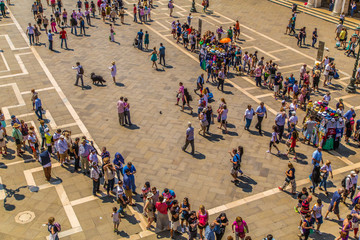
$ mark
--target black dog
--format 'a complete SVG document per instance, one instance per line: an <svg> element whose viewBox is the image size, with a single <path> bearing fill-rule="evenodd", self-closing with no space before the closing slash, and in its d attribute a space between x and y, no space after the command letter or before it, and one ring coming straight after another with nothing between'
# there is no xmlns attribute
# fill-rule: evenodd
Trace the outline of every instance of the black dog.
<svg viewBox="0 0 360 240"><path fill-rule="evenodd" d="M94 85L98 85L99 84L104 85L102 84L106 82L103 78L103 77L99 75L95 75L95 73L91 73L91 78L93 82Z"/></svg>

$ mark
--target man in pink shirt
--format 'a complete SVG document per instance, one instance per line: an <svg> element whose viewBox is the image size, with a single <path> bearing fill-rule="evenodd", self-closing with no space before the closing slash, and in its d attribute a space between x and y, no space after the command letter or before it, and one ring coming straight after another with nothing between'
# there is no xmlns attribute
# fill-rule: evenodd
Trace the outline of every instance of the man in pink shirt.
<svg viewBox="0 0 360 240"><path fill-rule="evenodd" d="M121 126L124 126L124 119L125 121L124 112L124 104L123 99L125 98L121 97L120 96L120 100L117 102L118 114L119 118L119 122Z"/></svg>
<svg viewBox="0 0 360 240"><path fill-rule="evenodd" d="M261 66L258 65L255 70L255 74L256 86L261 87L262 85L261 86L261 81L262 71Z"/></svg>

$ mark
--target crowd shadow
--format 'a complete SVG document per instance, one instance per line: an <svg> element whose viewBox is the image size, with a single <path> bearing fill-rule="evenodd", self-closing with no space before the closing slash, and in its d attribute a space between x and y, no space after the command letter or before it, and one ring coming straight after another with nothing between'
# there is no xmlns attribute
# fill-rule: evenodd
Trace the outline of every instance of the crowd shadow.
<svg viewBox="0 0 360 240"><path fill-rule="evenodd" d="M225 140L224 139L223 135L215 134L216 133L211 133L211 135L204 136L204 138L208 140L213 142L217 142L221 140Z"/></svg>
<svg viewBox="0 0 360 240"><path fill-rule="evenodd" d="M13 211L16 207L15 205L8 203L7 202L8 199L14 197L15 200L20 201L24 199L25 199L25 195L19 193L22 188L26 188L28 187L27 185L21 186L15 189L11 189L7 188L5 184L0 184L0 190L3 190L5 193L5 197L3 201L3 206L6 211Z"/></svg>

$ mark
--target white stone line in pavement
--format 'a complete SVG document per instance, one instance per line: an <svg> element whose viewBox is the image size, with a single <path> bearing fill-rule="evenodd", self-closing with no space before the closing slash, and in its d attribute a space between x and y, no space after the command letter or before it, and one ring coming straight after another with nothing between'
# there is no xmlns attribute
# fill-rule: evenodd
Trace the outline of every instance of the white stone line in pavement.
<svg viewBox="0 0 360 240"><path fill-rule="evenodd" d="M27 49L30 47L26 47L16 48L10 38L8 34L2 34L4 35L0 35L0 37L4 37L8 43L11 50L20 50Z"/></svg>
<svg viewBox="0 0 360 240"><path fill-rule="evenodd" d="M354 163L349 160L345 157L344 157L337 152L333 150L331 150L328 152L335 156L340 160L344 162L345 164L349 165L353 165Z"/></svg>
<svg viewBox="0 0 360 240"><path fill-rule="evenodd" d="M276 53L284 51L289 50L288 48L282 48L275 50L267 52L270 53L273 54L271 53Z"/></svg>
<svg viewBox="0 0 360 240"><path fill-rule="evenodd" d="M9 163L4 163L4 165L9 166L16 165L17 164L31 162L35 160L32 158L30 159L29 159L18 161L13 162Z"/></svg>
<svg viewBox="0 0 360 240"><path fill-rule="evenodd" d="M55 188L58 194L60 199L68 218L72 228L81 227L73 208L70 204L70 202L62 184L58 184L60 185L55 185Z"/></svg>
<svg viewBox="0 0 360 240"><path fill-rule="evenodd" d="M67 98L55 79L38 53L35 47L30 47L31 50L49 80L50 81L57 92L59 96L71 115L79 127L81 131L87 138L88 139L93 139L90 134L86 127L73 107ZM26 35L24 31L12 13L13 12L9 10L9 14L12 20L15 24L20 33L27 44L29 46L28 40ZM100 152L100 150L96 143L94 141L94 147L98 150L96 151Z"/></svg>
<svg viewBox="0 0 360 240"><path fill-rule="evenodd" d="M20 91L16 83L8 83L10 84L6 84L0 85L0 89L2 87L12 87L18 102L18 104L16 105L2 107L2 109L5 119L9 120L11 116L9 112L9 109L22 106L25 106L25 102L21 95Z"/></svg>
<svg viewBox="0 0 360 240"><path fill-rule="evenodd" d="M246 37L247 38L249 39L247 40L245 41L248 42L249 42L257 40L256 39L244 33L241 33L241 35Z"/></svg>
<svg viewBox="0 0 360 240"><path fill-rule="evenodd" d="M304 64L306 63L297 63L293 64L284 66L279 66L279 69L291 68L297 66L299 66ZM300 67L299 70L300 72Z"/></svg>
<svg viewBox="0 0 360 240"><path fill-rule="evenodd" d="M178 14L183 17L186 16L180 12L175 12Z"/></svg>
<svg viewBox="0 0 360 240"><path fill-rule="evenodd" d="M13 23L9 23L5 24L0 24L0 27L12 25L16 25Z"/></svg>
<svg viewBox="0 0 360 240"><path fill-rule="evenodd" d="M2 180L1 175L0 178L0 200L4 200L6 196L5 191Z"/></svg>
<svg viewBox="0 0 360 240"><path fill-rule="evenodd" d="M232 208L238 207L247 203L255 201L275 194L281 192L277 187L251 196L238 200L237 200L227 204L222 205L218 207L214 208L208 210L209 214L212 215L228 210ZM342 173L350 171L356 168L360 167L360 163L357 163L334 170L333 169L333 174L334 176ZM297 186L303 185L311 182L310 181L307 177L306 179L305 179L298 181L297 182ZM289 187L288 185L287 190Z"/></svg>
<svg viewBox="0 0 360 240"><path fill-rule="evenodd" d="M280 60L282 59L278 58L270 53L263 50L258 47L254 46L249 46L241 48L243 49L247 49L251 48L256 50L261 53L262 53L271 57L273 61L282 61Z"/></svg>
<svg viewBox="0 0 360 240"><path fill-rule="evenodd" d="M189 11L185 9L174 3L173 5L177 8L175 9L179 9L184 12L185 12ZM180 11L177 11L173 13L177 13Z"/></svg>
<svg viewBox="0 0 360 240"><path fill-rule="evenodd" d="M348 94L350 95L346 95L341 97L338 97L333 99L338 101L340 99L345 99L355 97L359 95L353 94Z"/></svg>
<svg viewBox="0 0 360 240"><path fill-rule="evenodd" d="M1 53L0 51L1 57L7 70L0 71L1 72L6 72L10 71L10 68L2 51Z"/></svg>
<svg viewBox="0 0 360 240"><path fill-rule="evenodd" d="M246 89L246 91L258 89L258 87L247 87L249 88L244 88L245 91Z"/></svg>
<svg viewBox="0 0 360 240"><path fill-rule="evenodd" d="M255 96L257 98L262 98L272 96L274 96L274 93L266 93L268 94L264 94Z"/></svg>
<svg viewBox="0 0 360 240"><path fill-rule="evenodd" d="M206 21L206 17L204 18L200 17L198 18L210 24L210 25L217 26L215 24L207 20Z"/></svg>
<svg viewBox="0 0 360 240"><path fill-rule="evenodd" d="M158 25L162 27L166 30L169 31L170 30L169 27L167 27L161 23L157 21L155 21Z"/></svg>
<svg viewBox="0 0 360 240"><path fill-rule="evenodd" d="M16 54L14 55L19 65L21 70L22 70L22 73L12 74L0 76L0 79L13 77L25 75L29 74L21 58L19 57L22 55L31 54L29 53L23 53L19 54Z"/></svg>
<svg viewBox="0 0 360 240"><path fill-rule="evenodd" d="M337 79L333 79L333 81L342 81L347 80L351 78L351 76L347 76L342 78Z"/></svg>
<svg viewBox="0 0 360 240"><path fill-rule="evenodd" d="M48 88L36 89L36 92L40 92L45 91L52 90L56 89L53 87L46 87ZM28 94L31 94L31 91L25 91L20 93L23 95Z"/></svg>

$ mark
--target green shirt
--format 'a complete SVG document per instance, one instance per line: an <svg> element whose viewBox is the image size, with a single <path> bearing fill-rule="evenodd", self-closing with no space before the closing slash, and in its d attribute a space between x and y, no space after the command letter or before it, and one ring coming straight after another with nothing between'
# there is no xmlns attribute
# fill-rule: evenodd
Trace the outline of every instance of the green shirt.
<svg viewBox="0 0 360 240"><path fill-rule="evenodd" d="M12 134L12 138L13 136L14 138L20 140L21 142L23 137L22 134L19 129L13 128Z"/></svg>
<svg viewBox="0 0 360 240"><path fill-rule="evenodd" d="M233 34L232 30L229 29L227 32L229 38L231 38Z"/></svg>
<svg viewBox="0 0 360 240"><path fill-rule="evenodd" d="M0 2L0 10L3 11L5 10L5 3L4 2Z"/></svg>

